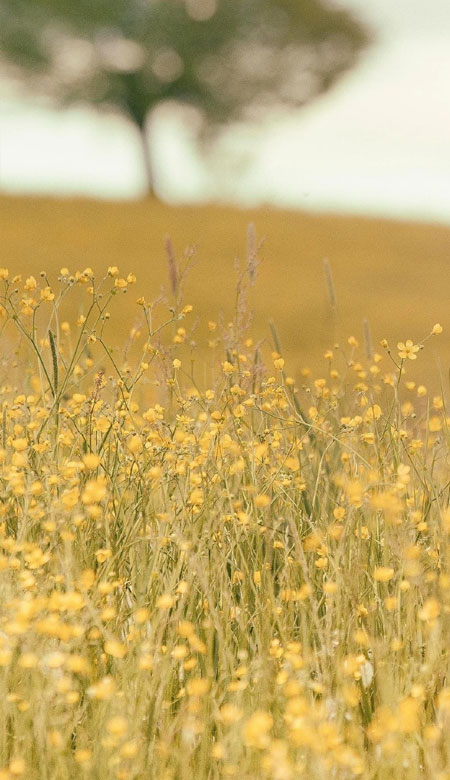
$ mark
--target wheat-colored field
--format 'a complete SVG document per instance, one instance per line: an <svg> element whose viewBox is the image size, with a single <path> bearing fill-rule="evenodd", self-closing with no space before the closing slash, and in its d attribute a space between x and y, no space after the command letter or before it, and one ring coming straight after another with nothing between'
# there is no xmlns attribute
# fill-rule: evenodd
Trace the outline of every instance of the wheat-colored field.
<svg viewBox="0 0 450 780"><path fill-rule="evenodd" d="M273 319L279 332L284 353L289 359L291 370L297 373L306 365L324 371L323 350L353 334L359 341L363 336L363 319L368 318L374 344L384 337L395 342L403 338L421 339L434 321L441 320L445 330L440 346L426 354L421 371L447 387L450 349L450 310L446 301L450 284L450 227L405 223L376 219L306 214L272 209L247 210L210 206L172 207L153 201L106 203L83 200L0 197L0 203L1 262L15 272L38 274L44 268L53 280L62 265L72 270L89 266L100 273L109 265L118 265L123 272L134 271L139 277L139 289L148 301L158 297L162 286L168 287L164 236L170 234L177 257L181 258L186 248L196 246L196 263L187 280L185 294L201 321L196 333L202 343L208 319L216 319L222 310L226 321L232 316L236 281L235 259L245 264L247 225L254 222L257 243L264 241L259 256L258 283L249 295L258 337L270 339L268 320ZM121 343L135 316L134 296L122 297L115 318L114 334ZM323 269L323 258L329 257L337 300L336 316L330 309Z"/></svg>
<svg viewBox="0 0 450 780"><path fill-rule="evenodd" d="M172 210L153 204L107 205L2 199L4 258L0 270L1 381L0 466L0 780L223 780L447 780L450 776L450 699L448 638L450 625L450 496L449 421L444 392L431 391L433 362L446 338L443 282L446 229L264 212L251 214L216 208ZM326 298L322 260L329 255L342 321ZM183 286L183 246L197 239L199 262ZM387 340L373 345L356 330L364 314ZM246 247L248 220L268 238L258 270L252 230ZM276 320L284 351L275 327L266 346L259 338L269 319ZM323 349L337 337L332 329L350 328L339 348ZM407 305L413 290L423 299L416 316ZM414 250L415 262L392 263ZM241 258L240 273L233 273L236 254ZM320 370L301 371L307 361ZM167 294L154 304L163 283Z"/></svg>

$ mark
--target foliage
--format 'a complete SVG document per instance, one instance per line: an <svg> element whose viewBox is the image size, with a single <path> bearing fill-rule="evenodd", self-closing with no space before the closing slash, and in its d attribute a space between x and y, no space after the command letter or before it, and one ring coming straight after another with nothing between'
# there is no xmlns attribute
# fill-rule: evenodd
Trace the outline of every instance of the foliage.
<svg viewBox="0 0 450 780"><path fill-rule="evenodd" d="M246 297L257 272L251 230L247 264L238 279L235 318L222 328L210 320L211 350L218 348L219 333L226 348L197 377L184 350L190 338L194 313L182 296L186 268L179 268L168 241L170 296L155 305L138 296L141 324L130 336L139 346L139 357L120 359L106 347L111 299L131 293L137 278L112 266L101 280L88 268L73 274L63 267L57 284L46 276L22 278L0 268L4 351L11 353L9 376L1 388L0 511L1 678L0 778L63 780L78 776L123 780L144 777L195 780L229 777L281 780L337 778L443 778L450 772L448 653L450 601L449 540L448 419L442 395L429 402L424 388L405 378L405 364L419 362L426 341L441 334L438 323L421 342L383 343L377 353L368 342L364 358L354 337L338 353L328 352L328 374L299 386L288 374L273 330L275 349L265 370L261 350L250 334ZM81 310L76 324L63 319L65 299L76 294Z"/></svg>

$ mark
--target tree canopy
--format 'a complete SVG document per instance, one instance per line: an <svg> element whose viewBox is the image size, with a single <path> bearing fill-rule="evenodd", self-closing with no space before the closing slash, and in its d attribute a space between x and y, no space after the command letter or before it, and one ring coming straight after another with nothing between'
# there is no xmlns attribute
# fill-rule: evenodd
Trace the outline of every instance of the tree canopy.
<svg viewBox="0 0 450 780"><path fill-rule="evenodd" d="M19 78L32 92L46 94L63 104L82 101L116 108L126 114L138 127L144 138L147 118L154 107L166 100L194 106L200 111L206 129L214 132L230 122L255 118L278 106L299 107L330 88L337 78L353 65L369 39L367 32L347 11L322 0L75 0L0 0L0 66L4 74ZM146 159L150 178L150 159Z"/></svg>

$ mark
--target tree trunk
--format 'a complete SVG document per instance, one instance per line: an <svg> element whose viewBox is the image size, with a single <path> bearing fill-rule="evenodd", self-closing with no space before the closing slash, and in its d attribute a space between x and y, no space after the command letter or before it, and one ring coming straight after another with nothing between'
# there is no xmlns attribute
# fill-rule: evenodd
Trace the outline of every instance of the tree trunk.
<svg viewBox="0 0 450 780"><path fill-rule="evenodd" d="M138 127L141 139L142 157L147 185L147 196L156 197L154 186L154 177L152 159L149 128L149 122L144 119L142 122L138 123Z"/></svg>

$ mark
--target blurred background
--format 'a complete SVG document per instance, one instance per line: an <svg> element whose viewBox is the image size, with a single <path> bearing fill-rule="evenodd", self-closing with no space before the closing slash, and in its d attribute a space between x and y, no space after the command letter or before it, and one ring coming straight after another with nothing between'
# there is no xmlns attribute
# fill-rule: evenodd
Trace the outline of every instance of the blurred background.
<svg viewBox="0 0 450 780"><path fill-rule="evenodd" d="M373 39L360 60L331 90L303 110L260 117L257 125L233 127L206 162L198 153L193 141L192 117L166 105L154 119L155 186L162 197L172 202L224 199L249 204L268 202L311 209L323 208L450 221L450 4L445 0L378 0L374 4L361 0L348 0L340 5L355 13ZM133 127L119 114L101 114L84 104L62 111L48 106L34 94L22 95L12 80L3 79L0 123L1 185L4 191L90 194L99 197L137 197L145 192L146 182ZM66 69L85 66L86 55L78 38L66 54ZM19 4L11 3L11 13L16 16Z"/></svg>
<svg viewBox="0 0 450 780"><path fill-rule="evenodd" d="M209 269L210 291L192 282L190 291L200 311L223 304L223 292L234 285L234 256L245 256L246 226L252 220L264 242L260 294L254 302L258 323L275 317L296 366L313 361L318 349L343 333L360 332L362 319L368 316L376 336L420 339L447 310L450 208L450 4L445 0L260 0L109 0L94 4L85 0L0 0L0 225L3 247L11 264L21 268L38 261L56 269L63 253L78 266L124 264L154 288L163 281L163 237L168 231L180 256L187 245L198 244L199 262ZM329 313L322 268L324 255L329 257L337 290L339 313ZM432 358L447 373L446 343Z"/></svg>

